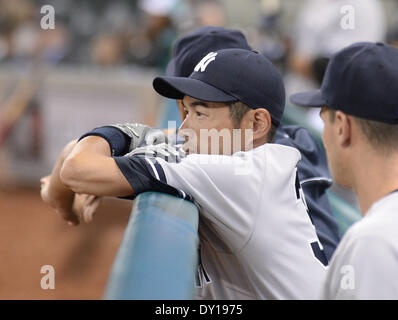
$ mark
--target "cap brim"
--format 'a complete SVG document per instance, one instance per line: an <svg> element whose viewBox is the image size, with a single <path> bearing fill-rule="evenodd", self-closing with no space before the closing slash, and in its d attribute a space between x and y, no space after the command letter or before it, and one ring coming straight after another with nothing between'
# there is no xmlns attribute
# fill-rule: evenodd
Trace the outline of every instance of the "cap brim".
<svg viewBox="0 0 398 320"><path fill-rule="evenodd" d="M314 90L310 91L297 93L290 96L290 102L296 105L304 107L321 107L326 105L326 101L323 97L320 89L316 90Z"/></svg>
<svg viewBox="0 0 398 320"><path fill-rule="evenodd" d="M196 79L180 77L156 77L153 82L153 86L156 92L165 97L173 99L182 99L186 95L194 98L199 100L217 102L228 102L237 101L238 99L213 86Z"/></svg>

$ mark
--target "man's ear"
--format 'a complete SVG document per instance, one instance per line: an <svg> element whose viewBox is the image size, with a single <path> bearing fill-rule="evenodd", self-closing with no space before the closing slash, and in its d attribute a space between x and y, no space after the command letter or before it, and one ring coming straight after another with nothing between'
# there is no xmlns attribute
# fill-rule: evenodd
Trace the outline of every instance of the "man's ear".
<svg viewBox="0 0 398 320"><path fill-rule="evenodd" d="M263 108L258 108L260 109L254 109L252 114L253 128L253 139L254 141L266 138L271 128L271 117L269 111Z"/></svg>
<svg viewBox="0 0 398 320"><path fill-rule="evenodd" d="M336 141L340 146L345 148L350 146L352 142L352 138L353 120L350 116L340 111L336 111L335 118L335 126L337 141Z"/></svg>

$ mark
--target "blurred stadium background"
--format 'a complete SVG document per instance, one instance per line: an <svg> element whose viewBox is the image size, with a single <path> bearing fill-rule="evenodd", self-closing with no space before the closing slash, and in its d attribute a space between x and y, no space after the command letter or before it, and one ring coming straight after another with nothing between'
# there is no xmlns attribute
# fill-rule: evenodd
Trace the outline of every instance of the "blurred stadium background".
<svg viewBox="0 0 398 320"><path fill-rule="evenodd" d="M247 37L252 47L266 55L278 66L284 77L288 94L319 86L329 56L344 46L357 41L383 41L398 46L398 2L394 0L302 0L222 0L216 1L184 0L67 0L0 0L0 299L98 299L102 297L107 279L129 217L113 212L111 207L101 210L92 224L70 228L47 206L41 202L39 191L40 177L49 173L57 156L65 144L93 127L109 123L126 122L142 122L153 126L166 127L168 119L179 122L176 106L156 95L151 85L154 76L163 72L169 58L172 45L177 36L203 25L217 25L241 29ZM288 105L284 122L305 125L319 139L321 127L317 114ZM43 290L40 286L40 270L43 265L52 265L55 269L55 290ZM55 30L44 30L39 27L43 14L39 11L46 4L55 8ZM350 4L355 10L355 29L344 30L340 22L344 15L340 8ZM355 209L356 200L350 191L334 186L334 192ZM333 205L336 210L346 205L338 201Z"/></svg>

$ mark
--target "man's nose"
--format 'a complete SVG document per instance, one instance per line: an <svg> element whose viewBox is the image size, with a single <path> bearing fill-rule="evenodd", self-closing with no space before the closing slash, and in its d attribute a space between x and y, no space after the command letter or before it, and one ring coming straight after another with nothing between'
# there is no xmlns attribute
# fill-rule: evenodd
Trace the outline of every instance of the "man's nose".
<svg viewBox="0 0 398 320"><path fill-rule="evenodd" d="M181 137L185 139L185 141L188 141L190 139L192 132L191 134L192 129L190 127L189 120L189 116L187 116L181 124L179 128L178 129L177 134Z"/></svg>
<svg viewBox="0 0 398 320"><path fill-rule="evenodd" d="M182 130L183 133L184 129L187 129L188 127L188 116L186 116L183 120L180 126L179 126L178 130L179 134Z"/></svg>

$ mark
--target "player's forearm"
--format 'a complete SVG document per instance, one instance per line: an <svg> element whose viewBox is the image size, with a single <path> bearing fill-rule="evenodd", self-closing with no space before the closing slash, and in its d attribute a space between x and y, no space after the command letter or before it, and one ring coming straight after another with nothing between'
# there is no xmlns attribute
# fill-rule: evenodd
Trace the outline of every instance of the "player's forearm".
<svg viewBox="0 0 398 320"><path fill-rule="evenodd" d="M60 177L60 172L66 157L70 154L77 142L78 141L74 140L67 144L59 156L55 164L51 174L48 189L47 196L47 200L49 204L56 208L63 207L65 204L70 203L74 196L74 192L66 186L65 186Z"/></svg>
<svg viewBox="0 0 398 320"><path fill-rule="evenodd" d="M136 124L114 125L99 127L83 135L63 164L60 175L63 183L72 190L77 193L82 193L100 196L128 196L133 194L132 188L120 170L112 156L121 156L143 145L160 143L167 140L166 134L156 129L152 129L147 126Z"/></svg>
<svg viewBox="0 0 398 320"><path fill-rule="evenodd" d="M61 168L60 177L63 183L72 190L77 193L81 193L90 194L98 196L127 196L133 194L133 190L119 169L111 155L111 149L109 143L103 138L96 136L87 136L76 144L72 151L65 160Z"/></svg>

